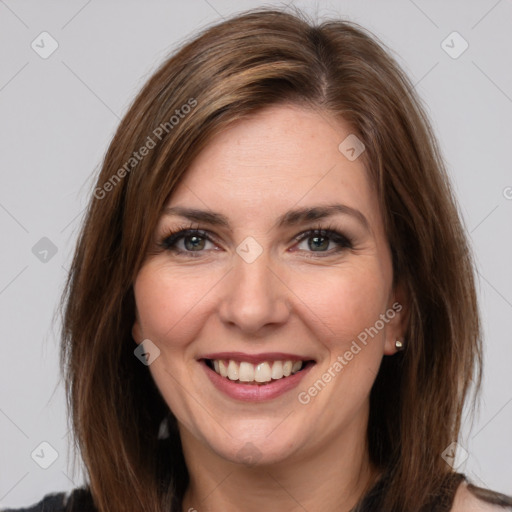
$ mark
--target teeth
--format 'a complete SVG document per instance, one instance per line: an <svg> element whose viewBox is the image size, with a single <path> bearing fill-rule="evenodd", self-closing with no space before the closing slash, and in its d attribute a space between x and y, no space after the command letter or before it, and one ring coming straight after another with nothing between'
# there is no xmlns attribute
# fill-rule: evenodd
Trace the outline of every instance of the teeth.
<svg viewBox="0 0 512 512"><path fill-rule="evenodd" d="M239 378L239 364L232 360L229 361L227 372L228 371L227 375L230 380L238 380Z"/></svg>
<svg viewBox="0 0 512 512"><path fill-rule="evenodd" d="M213 360L213 367L216 373L233 381L237 381L247 383L263 383L284 378L296 373L302 369L303 361L294 361L288 360L284 361L262 362L255 365L246 361L240 362L232 360L227 361L223 360Z"/></svg>
<svg viewBox="0 0 512 512"><path fill-rule="evenodd" d="M223 360L218 360L220 361L214 361L214 368L217 373L221 373L219 374L223 377L227 377L228 375L228 371L227 366ZM219 372L215 367L215 362L218 362L219 366Z"/></svg>
<svg viewBox="0 0 512 512"><path fill-rule="evenodd" d="M257 365L255 371L255 376L254 380L257 382L267 382L271 381L271 371L269 363L265 362L264 362Z"/></svg>
<svg viewBox="0 0 512 512"><path fill-rule="evenodd" d="M254 380L254 376L255 372L254 367L252 364L245 362L241 362L239 366L239 380L242 382L250 382ZM230 365L235 362L231 361L230 360Z"/></svg>
<svg viewBox="0 0 512 512"><path fill-rule="evenodd" d="M292 374L295 373L301 369L302 365L302 361L295 361L292 366L291 372Z"/></svg>
<svg viewBox="0 0 512 512"><path fill-rule="evenodd" d="M272 373L271 375L273 379L281 379L283 376L283 363L280 361L275 361L272 367Z"/></svg>

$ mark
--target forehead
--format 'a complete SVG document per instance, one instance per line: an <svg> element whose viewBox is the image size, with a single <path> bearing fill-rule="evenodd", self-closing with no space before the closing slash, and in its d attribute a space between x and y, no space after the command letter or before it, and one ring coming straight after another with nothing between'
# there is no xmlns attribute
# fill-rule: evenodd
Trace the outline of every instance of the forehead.
<svg viewBox="0 0 512 512"><path fill-rule="evenodd" d="M255 216L275 214L294 205L303 206L343 202L349 206L365 210L370 218L375 215L376 201L361 157L351 161L338 147L352 132L349 124L327 114L293 105L280 105L269 107L230 125L212 138L206 147L193 162L180 184L170 198L169 206L193 206L220 211L235 211L253 221Z"/></svg>

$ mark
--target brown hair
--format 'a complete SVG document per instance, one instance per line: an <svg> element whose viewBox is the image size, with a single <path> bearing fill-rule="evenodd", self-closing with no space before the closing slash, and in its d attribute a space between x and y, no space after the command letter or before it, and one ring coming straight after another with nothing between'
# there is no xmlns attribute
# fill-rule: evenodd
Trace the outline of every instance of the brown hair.
<svg viewBox="0 0 512 512"><path fill-rule="evenodd" d="M135 356L131 329L134 319L133 281L140 268L162 208L193 160L217 132L236 120L272 104L294 103L347 120L366 147L365 163L379 196L392 255L395 283L402 282L408 294L409 323L405 351L384 359L371 393L368 438L371 461L386 472L390 480L383 493L382 510L419 511L454 472L440 456L450 443L458 439L463 405L473 382L475 391L480 388L482 355L472 262L456 205L431 128L412 86L391 56L363 28L345 21L308 22L303 15L262 9L240 15L207 29L168 59L150 78L123 119L106 155L78 242L63 301L65 305L61 360L76 440L87 469L92 494L100 512L122 512L135 509L157 512L164 506L177 511L188 479L177 431L172 431L166 450L159 449L157 434L161 422L169 412L147 368Z"/></svg>

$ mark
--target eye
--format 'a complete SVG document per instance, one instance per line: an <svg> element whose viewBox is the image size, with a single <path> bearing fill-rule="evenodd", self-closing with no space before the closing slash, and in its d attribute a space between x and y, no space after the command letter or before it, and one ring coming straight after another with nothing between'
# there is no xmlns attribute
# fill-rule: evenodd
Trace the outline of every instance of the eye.
<svg viewBox="0 0 512 512"><path fill-rule="evenodd" d="M182 255L188 257L200 257L206 251L218 249L213 236L208 232L197 228L187 227L179 227L174 231L166 235L159 244L160 248L178 255ZM354 248L350 238L331 228L324 229L320 228L316 228L301 233L294 238L295 242L299 242L292 251L300 250L321 257L329 256L347 249Z"/></svg>
<svg viewBox="0 0 512 512"><path fill-rule="evenodd" d="M202 252L206 249L209 249L208 244L214 244L208 233L202 230L196 229L181 229L166 236L159 245L164 249L179 254L186 254L192 256L196 256L192 253L198 253Z"/></svg>
<svg viewBox="0 0 512 512"><path fill-rule="evenodd" d="M325 255L330 255L341 251L345 249L353 247L351 240L346 236L332 229L323 229L319 228L304 232L295 237L295 240L300 242L297 246L299 250L304 250L308 252L323 253L328 253Z"/></svg>

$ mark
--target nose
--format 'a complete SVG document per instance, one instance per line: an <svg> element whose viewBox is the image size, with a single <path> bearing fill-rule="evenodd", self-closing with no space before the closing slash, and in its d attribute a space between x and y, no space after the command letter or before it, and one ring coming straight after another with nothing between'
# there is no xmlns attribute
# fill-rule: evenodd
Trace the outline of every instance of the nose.
<svg viewBox="0 0 512 512"><path fill-rule="evenodd" d="M235 254L234 266L224 280L220 304L218 310L221 320L226 324L237 328L247 334L254 334L260 331L267 331L270 326L277 326L285 323L289 317L291 308L290 299L290 291L285 284L283 278L276 270L271 268L271 262L265 255L265 251L254 261L249 263Z"/></svg>

